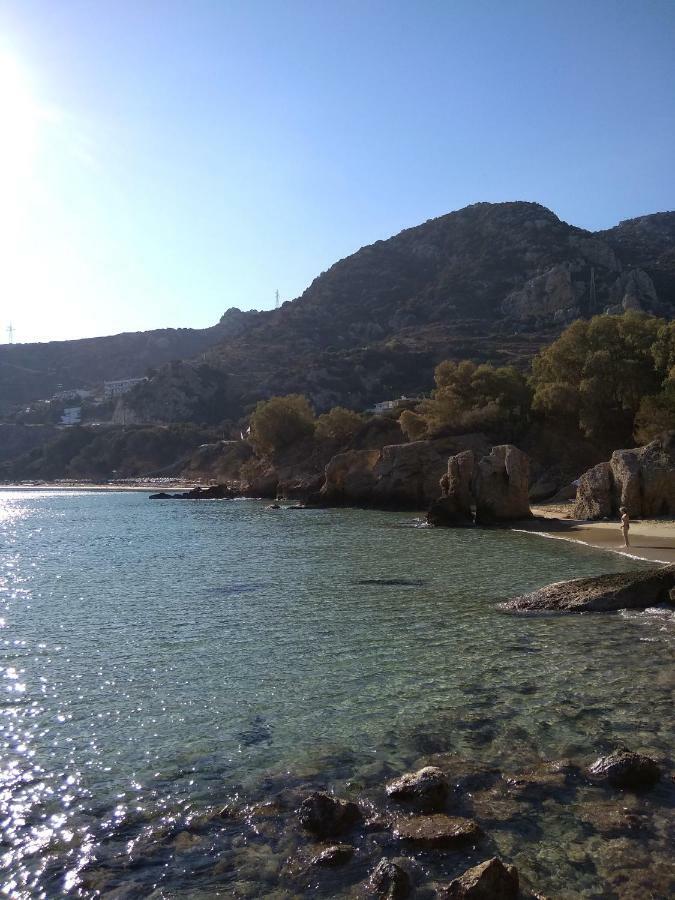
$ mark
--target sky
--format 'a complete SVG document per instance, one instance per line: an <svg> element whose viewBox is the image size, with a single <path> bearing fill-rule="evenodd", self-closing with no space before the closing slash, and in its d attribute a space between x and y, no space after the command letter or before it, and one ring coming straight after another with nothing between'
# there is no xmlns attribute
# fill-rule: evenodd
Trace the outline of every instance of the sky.
<svg viewBox="0 0 675 900"><path fill-rule="evenodd" d="M15 342L63 339L164 327L204 327L215 323L228 307L273 309L277 288L283 300L296 298L318 274L359 247L476 201L531 200L541 202L570 223L591 229L610 227L625 218L675 208L675 0L385 0L0 0L0 343L12 323Z"/></svg>

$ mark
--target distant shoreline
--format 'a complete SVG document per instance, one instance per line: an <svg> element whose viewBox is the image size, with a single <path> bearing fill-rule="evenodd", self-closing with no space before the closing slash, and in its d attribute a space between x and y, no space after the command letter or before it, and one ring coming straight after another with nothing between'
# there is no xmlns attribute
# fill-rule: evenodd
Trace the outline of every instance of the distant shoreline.
<svg viewBox="0 0 675 900"><path fill-rule="evenodd" d="M19 483L0 483L0 491L5 490L39 491L46 490L69 490L105 492L134 491L139 492L154 492L165 489L176 490L189 490L199 485L199 483L182 480L159 479L145 480L141 479L135 480L130 480L122 482L102 482L98 483L77 481L70 481Z"/></svg>

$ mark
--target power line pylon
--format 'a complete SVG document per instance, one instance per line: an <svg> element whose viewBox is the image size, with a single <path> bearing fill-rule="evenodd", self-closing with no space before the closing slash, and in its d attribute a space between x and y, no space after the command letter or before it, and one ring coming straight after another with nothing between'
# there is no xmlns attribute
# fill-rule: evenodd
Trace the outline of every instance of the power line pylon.
<svg viewBox="0 0 675 900"><path fill-rule="evenodd" d="M280 304L280 298L279 291L278 288L275 292L275 309L278 309Z"/></svg>
<svg viewBox="0 0 675 900"><path fill-rule="evenodd" d="M13 344L13 342L15 330L12 324L10 323L6 330L7 332L8 338L8 342L9 344Z"/></svg>

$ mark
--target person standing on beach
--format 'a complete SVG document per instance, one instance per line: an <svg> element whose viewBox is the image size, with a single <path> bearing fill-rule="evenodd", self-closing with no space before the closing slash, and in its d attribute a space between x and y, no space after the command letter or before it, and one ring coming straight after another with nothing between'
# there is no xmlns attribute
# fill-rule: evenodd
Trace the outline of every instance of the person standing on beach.
<svg viewBox="0 0 675 900"><path fill-rule="evenodd" d="M623 535L625 547L630 547L629 543L628 534L630 526L630 520L628 512L626 507L621 507L619 511L620 511L621 515L621 530Z"/></svg>

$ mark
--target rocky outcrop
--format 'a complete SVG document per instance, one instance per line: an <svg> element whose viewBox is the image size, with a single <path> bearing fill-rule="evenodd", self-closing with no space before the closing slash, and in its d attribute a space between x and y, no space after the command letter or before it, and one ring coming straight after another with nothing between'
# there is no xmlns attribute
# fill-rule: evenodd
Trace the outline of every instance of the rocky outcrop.
<svg viewBox="0 0 675 900"><path fill-rule="evenodd" d="M447 886L440 889L437 893L438 900L516 900L519 895L519 878L515 866L505 865L499 858L495 857L465 871Z"/></svg>
<svg viewBox="0 0 675 900"><path fill-rule="evenodd" d="M165 492L161 492L150 495L149 499L163 499L198 500L231 499L235 494L225 485L219 484L206 487L196 487L187 491L170 494Z"/></svg>
<svg viewBox="0 0 675 900"><path fill-rule="evenodd" d="M407 773L386 785L386 795L396 802L408 804L420 810L438 810L444 806L448 793L448 781L441 769L433 766L427 766L415 772Z"/></svg>
<svg viewBox="0 0 675 900"><path fill-rule="evenodd" d="M658 440L639 448L615 451L608 463L600 463L584 474L580 480L573 514L575 518L594 519L617 516L620 507L626 507L631 517L636 518L675 515L675 440L672 436Z"/></svg>
<svg viewBox="0 0 675 900"><path fill-rule="evenodd" d="M528 456L513 445L500 445L492 448L491 453L478 462L474 483L474 492L476 504L476 524L484 524L529 518L531 514L529 503L529 461Z"/></svg>
<svg viewBox="0 0 675 900"><path fill-rule="evenodd" d="M473 520L472 506L476 511L475 518L476 524L489 525L500 522L520 520L532 517L529 502L529 461L528 456L513 445L498 445L476 462L475 453L468 451L455 455L448 460L448 494L435 500L427 515L427 522L432 525L449 526L472 524Z"/></svg>
<svg viewBox="0 0 675 900"><path fill-rule="evenodd" d="M481 450L486 446L483 435L467 435L445 440L417 441L405 444L388 445L379 450L351 450L334 456L325 468L325 481L320 493L320 501L328 505L364 505L368 506L418 509L428 507L439 491L439 480L448 468L448 456L466 448Z"/></svg>
<svg viewBox="0 0 675 900"><path fill-rule="evenodd" d="M651 787L659 781L661 776L661 771L657 762L646 755L632 752L622 748L607 756L599 758L589 768L587 773L590 780L596 783L605 784L618 788L637 789Z"/></svg>
<svg viewBox="0 0 675 900"><path fill-rule="evenodd" d="M330 838L343 833L362 820L361 810L355 803L337 798L325 792L315 791L302 802L298 815L300 823L305 829L320 838Z"/></svg>
<svg viewBox="0 0 675 900"><path fill-rule="evenodd" d="M354 853L354 847L349 844L337 844L326 848L313 858L312 864L324 868L334 868L345 864L351 859Z"/></svg>
<svg viewBox="0 0 675 900"><path fill-rule="evenodd" d="M555 583L529 594L499 604L497 608L509 612L602 612L636 608L640 609L650 607L662 602L669 602L669 592L675 585L675 564L658 569L639 570L626 573L606 575Z"/></svg>

